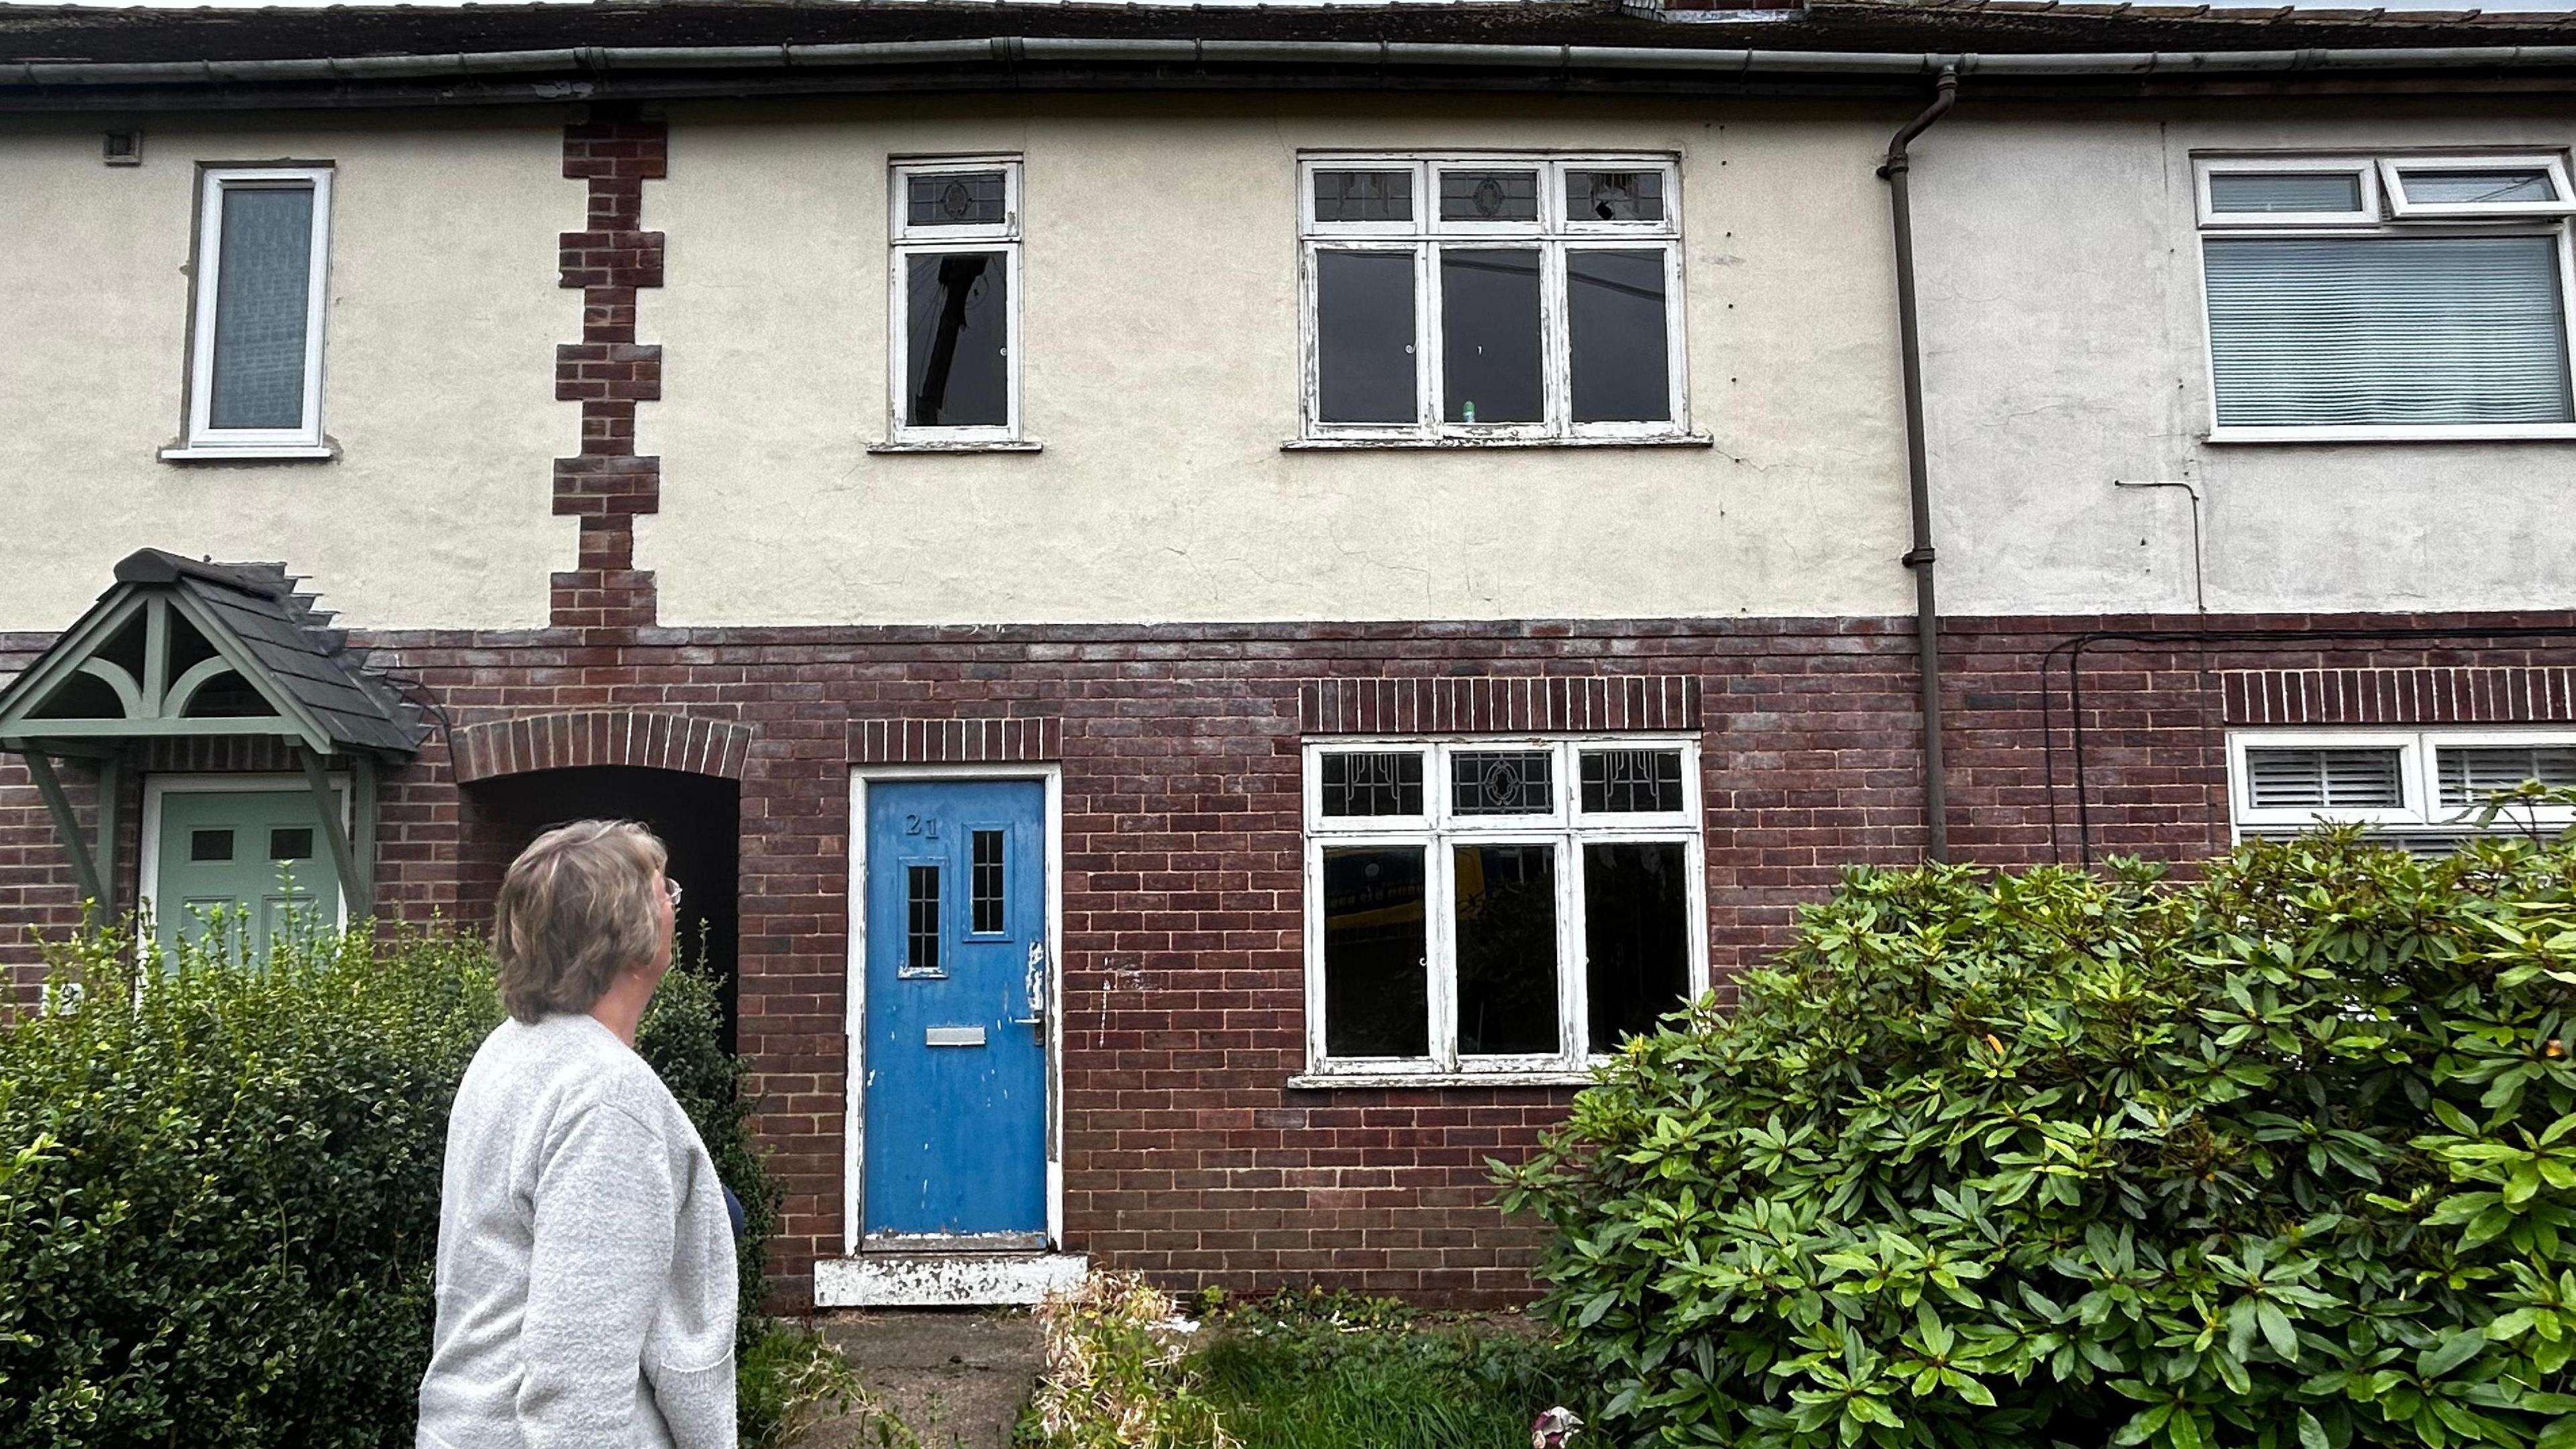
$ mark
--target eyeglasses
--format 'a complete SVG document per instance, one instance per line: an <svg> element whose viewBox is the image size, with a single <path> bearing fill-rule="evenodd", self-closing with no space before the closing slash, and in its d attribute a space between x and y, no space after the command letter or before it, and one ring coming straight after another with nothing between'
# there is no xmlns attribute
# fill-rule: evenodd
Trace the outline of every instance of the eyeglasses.
<svg viewBox="0 0 2576 1449"><path fill-rule="evenodd" d="M682 886L677 881L666 878L665 886L668 899L672 908L676 910L680 904L683 892Z"/></svg>

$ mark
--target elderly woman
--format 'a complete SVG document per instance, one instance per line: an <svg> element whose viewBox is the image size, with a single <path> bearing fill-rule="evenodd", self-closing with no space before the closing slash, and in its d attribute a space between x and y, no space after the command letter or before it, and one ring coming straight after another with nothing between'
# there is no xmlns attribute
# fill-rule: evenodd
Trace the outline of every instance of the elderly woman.
<svg viewBox="0 0 2576 1449"><path fill-rule="evenodd" d="M628 822L582 821L543 834L511 864L499 895L494 936L506 1020L479 1048L456 1095L444 1160L433 1354L419 1392L421 1449L695 1448L735 1445L734 1356L737 1279L727 1201L705 1146L667 1088L633 1049L638 1023L670 964L677 888L664 878L665 848L648 830Z"/></svg>

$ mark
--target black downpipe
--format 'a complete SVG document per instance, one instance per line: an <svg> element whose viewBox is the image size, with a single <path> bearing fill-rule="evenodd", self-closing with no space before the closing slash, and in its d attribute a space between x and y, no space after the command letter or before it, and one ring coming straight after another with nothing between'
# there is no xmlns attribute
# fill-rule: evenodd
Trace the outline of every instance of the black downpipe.
<svg viewBox="0 0 2576 1449"><path fill-rule="evenodd" d="M1955 105L1958 82L1955 67L1943 66L1936 82L1936 95L1928 107L1895 134L1877 174L1889 183L1894 237L1913 543L1900 561L1914 573L1923 737L1926 856L1935 863L1948 860L1947 797L1942 747L1943 719L1940 692L1939 615L1936 601L1916 291L1908 181L1910 144Z"/></svg>

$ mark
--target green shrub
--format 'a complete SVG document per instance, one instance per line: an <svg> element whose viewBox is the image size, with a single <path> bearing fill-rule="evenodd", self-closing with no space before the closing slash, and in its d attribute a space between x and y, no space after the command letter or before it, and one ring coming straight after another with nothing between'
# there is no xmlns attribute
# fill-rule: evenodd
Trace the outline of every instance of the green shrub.
<svg viewBox="0 0 2576 1449"><path fill-rule="evenodd" d="M1803 912L1794 945L1742 981L1732 1015L1705 1004L1674 1028L1627 1046L1530 1161L1504 1175L1506 1207L1533 1209L1551 1226L1544 1309L1597 1367L1614 1433L1667 1446L2155 1445L2333 1449L2352 1444L2576 1447L2576 1400L2567 1381L2576 1319L2576 848L2485 843L2449 860L2422 862L2342 836L2249 846L2186 886L2125 865L2105 879L2064 870L1851 872L1835 900Z"/></svg>
<svg viewBox="0 0 2576 1449"><path fill-rule="evenodd" d="M726 1049L716 979L704 970L702 953L696 962L667 974L638 1029L636 1048L666 1084L698 1130L723 1181L745 1204L746 1226L736 1245L740 1291L737 1350L746 1350L767 1322L761 1316L766 1243L775 1229L781 1193L750 1137L749 1120L755 1102L748 1094L749 1064Z"/></svg>

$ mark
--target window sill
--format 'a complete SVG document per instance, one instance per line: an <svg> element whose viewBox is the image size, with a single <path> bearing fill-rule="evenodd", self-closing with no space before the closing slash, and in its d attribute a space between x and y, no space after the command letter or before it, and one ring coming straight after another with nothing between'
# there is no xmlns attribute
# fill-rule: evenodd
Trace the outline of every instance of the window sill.
<svg viewBox="0 0 2576 1449"><path fill-rule="evenodd" d="M2215 428L2203 435L2203 441L2213 445L2467 442L2576 441L2576 424L2530 424L2480 427L2260 427Z"/></svg>
<svg viewBox="0 0 2576 1449"><path fill-rule="evenodd" d="M1371 438L1367 437L1294 439L1281 444L1281 451L1549 449L1578 448L1713 448L1714 436L1695 432L1644 437L1468 437L1464 436Z"/></svg>
<svg viewBox="0 0 2576 1449"><path fill-rule="evenodd" d="M865 447L865 452L872 455L961 453L1039 453L1044 445L1036 440L1004 440L1000 441L885 441L869 443Z"/></svg>
<svg viewBox="0 0 2576 1449"><path fill-rule="evenodd" d="M327 443L318 445L173 445L159 450L157 457L164 462L246 462L331 461L339 458L340 450L336 444Z"/></svg>
<svg viewBox="0 0 2576 1449"><path fill-rule="evenodd" d="M1349 1072L1309 1073L1292 1076L1284 1084L1288 1090L1490 1087L1581 1087L1593 1084L1594 1072L1556 1069L1501 1072L1396 1072L1373 1073Z"/></svg>

